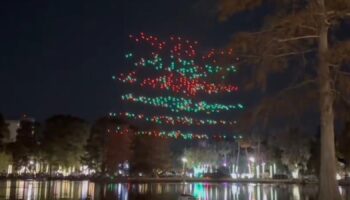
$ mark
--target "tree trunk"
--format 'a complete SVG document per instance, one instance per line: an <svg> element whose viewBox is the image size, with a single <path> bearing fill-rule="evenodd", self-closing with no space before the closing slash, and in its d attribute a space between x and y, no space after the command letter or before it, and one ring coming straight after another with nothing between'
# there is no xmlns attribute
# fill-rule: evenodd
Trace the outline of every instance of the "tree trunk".
<svg viewBox="0 0 350 200"><path fill-rule="evenodd" d="M331 82L332 82L329 65L327 64L326 55L328 48L328 26L326 23L326 15L321 20L320 34L319 43L319 68L318 75L319 79L320 99L320 106L321 138L321 159L319 187L319 200L341 200L339 191L337 187L336 172L336 163L334 137L334 114L333 107L334 99L333 95ZM320 6L324 13L325 11L325 5L324 0L319 0Z"/></svg>

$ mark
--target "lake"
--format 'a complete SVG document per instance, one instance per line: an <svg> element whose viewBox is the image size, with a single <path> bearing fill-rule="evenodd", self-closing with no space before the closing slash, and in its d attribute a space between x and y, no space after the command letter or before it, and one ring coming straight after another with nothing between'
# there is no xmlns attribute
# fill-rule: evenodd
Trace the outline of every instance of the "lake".
<svg viewBox="0 0 350 200"><path fill-rule="evenodd" d="M43 199L63 199L67 200L74 199L102 199L125 200L176 200L181 193L191 194L200 200L310 200L315 199L317 191L316 185L306 185L302 186L298 185L280 184L258 184L248 183L244 184L234 183L158 183L136 184L121 183L113 184L107 184L95 183L87 181L18 181L0 181L0 199L23 199L27 200L32 199L38 200ZM341 187L340 190L345 199L350 190L349 188Z"/></svg>

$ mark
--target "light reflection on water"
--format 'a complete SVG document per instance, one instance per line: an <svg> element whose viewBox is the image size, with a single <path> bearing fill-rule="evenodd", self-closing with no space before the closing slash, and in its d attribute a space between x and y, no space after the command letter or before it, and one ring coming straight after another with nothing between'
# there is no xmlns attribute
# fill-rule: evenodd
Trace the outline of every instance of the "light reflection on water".
<svg viewBox="0 0 350 200"><path fill-rule="evenodd" d="M0 199L22 199L26 200L37 199L96 199L139 200L177 200L180 193L191 194L200 200L311 200L316 198L317 189L315 185L307 185L303 186L278 184L279 185L263 184L249 184L227 183L160 183L138 184L118 183L120 184L102 184L85 181L0 181ZM349 188L341 188L341 192L344 196L349 193Z"/></svg>

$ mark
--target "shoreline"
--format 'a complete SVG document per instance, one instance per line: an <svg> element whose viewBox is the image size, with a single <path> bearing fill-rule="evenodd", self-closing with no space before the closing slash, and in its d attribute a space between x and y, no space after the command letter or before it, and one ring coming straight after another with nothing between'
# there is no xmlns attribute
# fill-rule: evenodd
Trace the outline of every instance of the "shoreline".
<svg viewBox="0 0 350 200"><path fill-rule="evenodd" d="M318 181L310 181L298 179L243 179L221 178L216 179L210 178L183 178L179 177L169 178L149 178L135 177L131 177L123 178L125 177L111 178L103 178L81 177L0 177L0 181L3 180L24 180L47 181L60 181L58 180L67 181L89 181L99 183L159 183L179 183L183 182L190 183L197 183L201 182L214 183L240 183L271 184L318 184ZM350 186L350 180L340 180L338 182L340 186Z"/></svg>

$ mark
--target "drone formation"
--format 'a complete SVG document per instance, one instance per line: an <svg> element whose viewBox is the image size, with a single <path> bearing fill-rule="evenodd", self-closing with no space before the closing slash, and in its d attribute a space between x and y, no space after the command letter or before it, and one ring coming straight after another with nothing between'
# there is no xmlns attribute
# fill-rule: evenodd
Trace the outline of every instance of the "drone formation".
<svg viewBox="0 0 350 200"><path fill-rule="evenodd" d="M208 115L228 111L244 109L244 105L240 103L232 104L226 104L214 102L208 102L204 100L195 100L202 96L206 96L218 94L226 94L238 91L238 86L226 83L231 82L233 74L237 71L236 67L232 64L237 58L232 61L226 62L224 58L233 58L233 50L211 50L205 54L200 53L198 42L188 40L178 37L171 36L165 40L161 40L159 37L141 33L137 35L129 35L135 51L125 54L126 63L130 66L131 70L126 73L122 73L118 76L112 76L113 79L125 84L143 89L140 91L153 90L161 91L163 95L151 95L128 93L121 96L122 101L143 105L145 107L156 107L156 109L163 109L173 114L169 115L159 114L148 115L143 113L127 112L120 113L119 116L129 119L142 121L159 125L165 125L174 127L179 126L226 126L233 127L238 123L234 120L230 121L219 119L212 119L207 117L199 118L184 115L185 112L188 115L200 113ZM146 131L139 131L135 134L180 139L238 139L242 136L235 134L205 134L179 131L181 130L161 131L148 130ZM119 115L114 113L110 113L111 117ZM118 128L115 132L119 132Z"/></svg>

